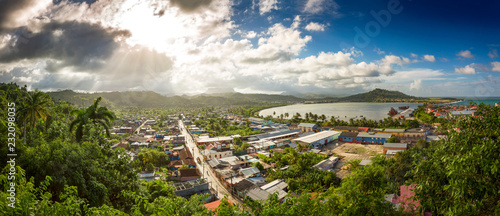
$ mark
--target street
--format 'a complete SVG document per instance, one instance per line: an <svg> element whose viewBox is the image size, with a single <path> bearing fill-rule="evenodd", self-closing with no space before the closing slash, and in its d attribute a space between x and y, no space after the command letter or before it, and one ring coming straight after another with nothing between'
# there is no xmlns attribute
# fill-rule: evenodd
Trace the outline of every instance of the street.
<svg viewBox="0 0 500 216"><path fill-rule="evenodd" d="M200 173L202 173L202 178L206 178L211 184L213 189L217 191L219 198L223 198L226 194L228 196L229 200L233 202L233 203L242 204L239 200L234 198L220 182L216 177L211 171L208 163L204 162L202 155L200 154L193 138L189 133L183 124L183 122L179 119L179 127L186 140L186 146L196 160L198 157L202 162L201 166L200 163L196 166Z"/></svg>

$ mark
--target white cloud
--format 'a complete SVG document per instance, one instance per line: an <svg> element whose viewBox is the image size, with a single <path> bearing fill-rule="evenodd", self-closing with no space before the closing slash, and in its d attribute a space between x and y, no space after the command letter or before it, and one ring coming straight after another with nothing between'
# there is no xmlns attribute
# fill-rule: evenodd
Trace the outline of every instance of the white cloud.
<svg viewBox="0 0 500 216"><path fill-rule="evenodd" d="M247 32L244 36L244 37L248 38L252 39L250 38L255 38L257 35L257 33L253 31L251 31Z"/></svg>
<svg viewBox="0 0 500 216"><path fill-rule="evenodd" d="M330 12L334 14L337 14L337 10L339 9L339 5L333 0L308 0L305 5L303 11L304 12L314 14L322 13L322 12L326 11Z"/></svg>
<svg viewBox="0 0 500 216"><path fill-rule="evenodd" d="M420 90L422 87L422 80L420 79L415 80L413 83L410 84L410 90L414 89L415 90Z"/></svg>
<svg viewBox="0 0 500 216"><path fill-rule="evenodd" d="M499 56L498 53L497 49L492 49L488 54L488 56L492 59L497 58Z"/></svg>
<svg viewBox="0 0 500 216"><path fill-rule="evenodd" d="M373 51L380 55L385 54L385 51L382 51L380 48L376 47L375 47Z"/></svg>
<svg viewBox="0 0 500 216"><path fill-rule="evenodd" d="M435 59L434 55L425 55L424 54L423 59L430 62L435 62L436 61L436 57Z"/></svg>
<svg viewBox="0 0 500 216"><path fill-rule="evenodd" d="M59 73L51 73L46 70L48 64L59 60L54 58L20 60L14 63L0 64L0 79L7 82L11 80L22 82L43 90L52 90L69 88L88 91L127 90L151 90L166 94L178 94L201 93L224 83L224 87L250 92L269 92L273 93L314 92L325 93L367 90L383 82L418 89L425 80L444 79L441 71L422 69L406 71L400 71L403 66L411 63L410 59L393 55L382 56L380 60L374 61L362 60L363 52L354 49L306 54L307 46L313 39L310 35L305 34L305 30L324 30L325 25L319 24L321 28L310 26L312 22L303 28L301 16L296 16L290 26L278 23L258 32L239 30L232 20L234 14L231 0L208 1L195 7L184 4L179 0L174 5L167 1L159 1L163 5L156 5L146 2L139 2L132 0L96 1L89 6L85 3L80 4L65 1L53 6L44 15L48 22L79 21L102 25L107 28L127 30L131 31L131 36L122 40L116 40L117 47L110 51L109 58L102 59L103 66L94 70L69 65ZM320 13L331 9L335 2L326 0L308 0L304 11L308 13ZM5 35L0 35L0 48L12 40ZM275 9L277 1L259 1L274 3L266 13ZM63 29L59 34L65 35L70 29ZM241 35L241 39L232 39L232 35ZM378 48L378 54L386 54Z"/></svg>
<svg viewBox="0 0 500 216"><path fill-rule="evenodd" d="M310 22L305 28L306 30L311 31L324 31L325 29L325 25L314 22Z"/></svg>
<svg viewBox="0 0 500 216"><path fill-rule="evenodd" d="M259 7L260 15L262 15L268 12L269 12L274 9L274 10L278 10L279 9L277 3L278 5L278 1L276 0L259 0Z"/></svg>
<svg viewBox="0 0 500 216"><path fill-rule="evenodd" d="M411 53L410 53L412 58L417 58L419 56L417 54Z"/></svg>
<svg viewBox="0 0 500 216"><path fill-rule="evenodd" d="M500 72L500 62L493 62L491 63L492 67L491 71L498 72Z"/></svg>
<svg viewBox="0 0 500 216"><path fill-rule="evenodd" d="M468 65L462 68L455 68L455 73L471 75L474 74L476 74L476 71L474 67L474 64L470 64L472 65Z"/></svg>
<svg viewBox="0 0 500 216"><path fill-rule="evenodd" d="M464 58L466 58L470 59L474 58L474 54L473 56L469 50L463 50L465 51L461 51L456 55Z"/></svg>

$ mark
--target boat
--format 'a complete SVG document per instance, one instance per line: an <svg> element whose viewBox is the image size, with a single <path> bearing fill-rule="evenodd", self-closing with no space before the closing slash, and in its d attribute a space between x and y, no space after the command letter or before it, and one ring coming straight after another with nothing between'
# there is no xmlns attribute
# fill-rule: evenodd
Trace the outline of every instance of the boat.
<svg viewBox="0 0 500 216"><path fill-rule="evenodd" d="M398 113L392 106L391 109L388 113L389 116L393 116L397 114Z"/></svg>
<svg viewBox="0 0 500 216"><path fill-rule="evenodd" d="M399 109L404 110L409 108L409 106L402 106L398 107Z"/></svg>

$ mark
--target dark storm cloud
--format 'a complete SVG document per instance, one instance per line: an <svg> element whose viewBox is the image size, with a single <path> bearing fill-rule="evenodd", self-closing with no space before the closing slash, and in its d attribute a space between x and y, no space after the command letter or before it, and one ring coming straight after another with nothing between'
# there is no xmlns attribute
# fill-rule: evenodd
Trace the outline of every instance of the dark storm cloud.
<svg viewBox="0 0 500 216"><path fill-rule="evenodd" d="M170 0L170 3L174 6L179 7L182 11L187 12L194 12L201 8L208 7L212 1L213 0Z"/></svg>
<svg viewBox="0 0 500 216"><path fill-rule="evenodd" d="M105 28L97 24L73 22L66 22L62 23L49 23L44 25L39 33L32 33L27 40L17 40L15 43L5 47L0 52L0 62L5 63L14 62L25 59L50 59L53 61L48 61L47 70L53 72L69 66L77 68L92 69L98 68L112 55L114 50L119 46L115 39L119 37L129 37L131 33L127 31ZM23 32L24 29L20 28L16 32Z"/></svg>
<svg viewBox="0 0 500 216"><path fill-rule="evenodd" d="M5 31L8 26L10 19L23 9L31 5L36 3L36 0L0 0L0 32Z"/></svg>

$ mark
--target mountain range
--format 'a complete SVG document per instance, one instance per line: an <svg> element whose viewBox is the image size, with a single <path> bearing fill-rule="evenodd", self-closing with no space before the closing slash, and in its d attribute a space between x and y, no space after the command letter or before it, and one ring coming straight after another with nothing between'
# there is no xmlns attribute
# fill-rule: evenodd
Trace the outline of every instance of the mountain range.
<svg viewBox="0 0 500 216"><path fill-rule="evenodd" d="M250 94L245 94L234 92L203 94L192 96L173 96L167 97L151 91L106 92L94 93L81 93L70 90L66 90L54 92L47 92L50 96L57 100L67 101L78 106L89 106L97 97L103 97L102 104L106 106L117 107L129 107L174 108L212 106L251 105L276 104L286 104L297 103L306 101L333 102L378 102L390 100L402 99L406 100L411 99L422 99L417 97L407 95L397 91L392 91L381 89L376 89L369 92L338 98L329 97L313 98L309 97L305 98L288 95Z"/></svg>

